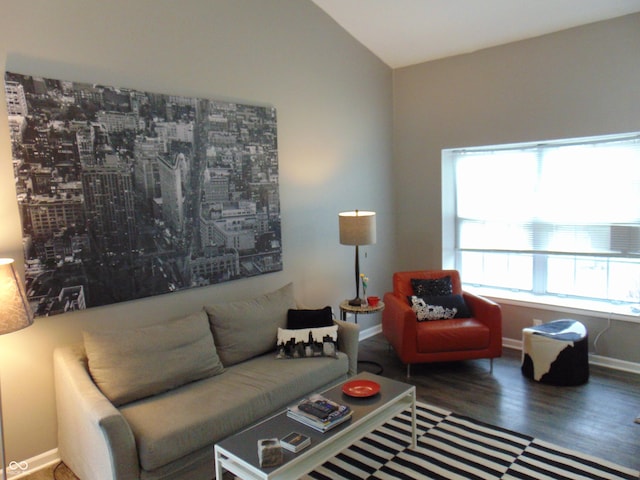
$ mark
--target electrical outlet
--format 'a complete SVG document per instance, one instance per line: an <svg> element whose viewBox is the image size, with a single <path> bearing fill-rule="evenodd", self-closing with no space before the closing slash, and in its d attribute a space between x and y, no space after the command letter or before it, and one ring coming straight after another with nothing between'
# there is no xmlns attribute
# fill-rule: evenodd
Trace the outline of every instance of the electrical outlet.
<svg viewBox="0 0 640 480"><path fill-rule="evenodd" d="M538 319L533 319L533 326L538 326L542 324L543 322L542 320Z"/></svg>

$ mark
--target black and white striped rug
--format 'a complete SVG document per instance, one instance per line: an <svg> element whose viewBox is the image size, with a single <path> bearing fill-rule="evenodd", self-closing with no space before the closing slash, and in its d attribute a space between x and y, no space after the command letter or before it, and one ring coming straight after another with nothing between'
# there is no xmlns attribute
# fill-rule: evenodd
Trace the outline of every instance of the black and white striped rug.
<svg viewBox="0 0 640 480"><path fill-rule="evenodd" d="M465 479L528 479L532 480L583 479L622 479L639 480L640 472L554 445L522 434L497 427L418 402L417 414L418 432L418 444L415 450L409 449L411 426L410 411L406 411L396 417L305 477L306 480L365 479Z"/></svg>

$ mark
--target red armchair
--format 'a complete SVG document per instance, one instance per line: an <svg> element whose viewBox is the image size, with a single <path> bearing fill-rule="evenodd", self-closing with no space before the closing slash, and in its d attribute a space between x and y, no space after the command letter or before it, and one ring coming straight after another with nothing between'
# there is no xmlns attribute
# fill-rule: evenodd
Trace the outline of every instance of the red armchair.
<svg viewBox="0 0 640 480"><path fill-rule="evenodd" d="M459 272L455 270L439 270L437 271L418 271L396 272L393 276L393 292L389 292L384 295L385 308L382 317L382 332L403 363L407 364L407 377L410 377L410 364L421 363L486 358L490 359L490 370L493 370L493 359L502 355L502 319L500 306L489 300L462 290ZM455 318L446 320L418 321L407 298L414 295L411 279L437 279L450 276L454 294L461 294L471 314L471 318Z"/></svg>

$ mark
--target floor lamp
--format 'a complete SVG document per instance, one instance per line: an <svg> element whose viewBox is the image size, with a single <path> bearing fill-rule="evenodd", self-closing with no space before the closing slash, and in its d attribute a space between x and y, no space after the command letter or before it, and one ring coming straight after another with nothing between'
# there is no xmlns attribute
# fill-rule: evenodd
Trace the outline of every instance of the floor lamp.
<svg viewBox="0 0 640 480"><path fill-rule="evenodd" d="M17 275L13 265L13 259L1 258L0 261L0 335L10 333L30 326L33 322L33 315L29 306L22 284ZM2 451L2 465L3 479L7 480L7 468L5 446L5 440L1 396L1 388L0 391L0 436Z"/></svg>
<svg viewBox="0 0 640 480"><path fill-rule="evenodd" d="M344 245L350 245L355 246L355 269L356 297L349 301L349 305L356 306L360 306L366 304L366 299L360 299L359 294L360 277L359 256L359 245L376 244L376 221L375 212L354 210L356 211L352 211L339 213L339 229L340 243Z"/></svg>

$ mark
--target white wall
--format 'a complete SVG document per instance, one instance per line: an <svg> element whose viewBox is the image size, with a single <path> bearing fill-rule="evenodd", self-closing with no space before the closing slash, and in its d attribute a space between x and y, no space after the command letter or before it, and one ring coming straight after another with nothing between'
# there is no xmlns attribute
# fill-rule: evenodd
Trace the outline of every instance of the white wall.
<svg viewBox="0 0 640 480"><path fill-rule="evenodd" d="M284 271L229 283L36 320L35 326L0 338L0 362L8 460L23 460L57 447L51 355L55 346L79 341L84 328L106 328L146 323L191 312L203 303L252 296L294 282L298 300L310 306L337 305L354 294L353 248L339 245L337 212L358 208L377 211L377 244L361 249L361 270L370 277L370 293L382 293L390 288L394 247L391 183L392 86L390 69L354 40L309 0L31 0L4 2L0 19L0 58L5 70L59 79L93 82L154 92L272 105L277 108L284 259ZM0 256L12 256L22 265L21 232L15 196L5 102L0 100ZM380 321L376 315L359 318L364 327Z"/></svg>
<svg viewBox="0 0 640 480"><path fill-rule="evenodd" d="M394 182L396 189L396 224L398 251L398 269L440 268L442 259L441 176L441 151L446 148L513 143L636 131L640 131L640 13L532 39L400 69L394 71ZM611 358L640 363L638 344L640 325L616 321L601 337L596 351L592 341L607 328L606 317L579 316L588 326L592 343L591 351ZM520 340L522 327L531 325L533 318L548 320L567 317L567 313L509 306L504 309L503 333L505 337Z"/></svg>

